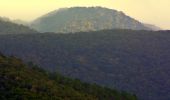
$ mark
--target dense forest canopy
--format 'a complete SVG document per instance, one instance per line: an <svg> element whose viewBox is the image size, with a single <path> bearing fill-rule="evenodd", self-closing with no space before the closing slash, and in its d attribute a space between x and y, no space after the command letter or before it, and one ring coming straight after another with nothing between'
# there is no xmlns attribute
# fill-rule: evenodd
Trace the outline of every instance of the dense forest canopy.
<svg viewBox="0 0 170 100"><path fill-rule="evenodd" d="M56 73L49 73L41 69L33 63L25 64L19 59L13 56L9 57L4 56L0 52L0 100L137 100L136 96L125 92L119 92L119 91L103 87L93 84L89 84L81 82L81 81L64 77Z"/></svg>
<svg viewBox="0 0 170 100"><path fill-rule="evenodd" d="M102 85L127 91L134 93L139 97L139 100L169 100L170 96L169 84L170 84L169 78L170 53L170 31L144 31L122 30L104 30L106 31L90 32L81 32L73 34L64 34L46 33L42 34L38 33L37 34L3 35L0 36L0 51L8 55L14 55L21 58L26 62L32 61L36 63L46 70L51 71L57 72L63 75L68 76L79 79L86 82L95 83Z"/></svg>

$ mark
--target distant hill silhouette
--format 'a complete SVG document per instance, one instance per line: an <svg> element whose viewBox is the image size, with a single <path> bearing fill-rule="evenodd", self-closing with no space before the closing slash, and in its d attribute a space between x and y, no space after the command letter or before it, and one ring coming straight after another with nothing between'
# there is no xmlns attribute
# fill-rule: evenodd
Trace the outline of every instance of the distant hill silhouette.
<svg viewBox="0 0 170 100"><path fill-rule="evenodd" d="M145 26L155 31L162 30L160 27L154 25L148 24L144 24Z"/></svg>
<svg viewBox="0 0 170 100"><path fill-rule="evenodd" d="M75 7L71 8L65 8L54 11L47 14L39 18L32 22L31 27L41 32L55 32L60 33L58 32L67 33L74 32L78 32L85 31L83 32L90 31L94 31L108 29L123 29L142 30L151 30L151 29L140 22L126 15L122 12L111 9L99 7Z"/></svg>
<svg viewBox="0 0 170 100"><path fill-rule="evenodd" d="M29 22L24 21L19 19L14 19L16 20L12 20L12 22L17 24L22 25L29 26Z"/></svg>
<svg viewBox="0 0 170 100"><path fill-rule="evenodd" d="M35 33L36 31L26 26L13 23L10 19L6 18L4 18L0 17L0 34L22 34L31 33Z"/></svg>

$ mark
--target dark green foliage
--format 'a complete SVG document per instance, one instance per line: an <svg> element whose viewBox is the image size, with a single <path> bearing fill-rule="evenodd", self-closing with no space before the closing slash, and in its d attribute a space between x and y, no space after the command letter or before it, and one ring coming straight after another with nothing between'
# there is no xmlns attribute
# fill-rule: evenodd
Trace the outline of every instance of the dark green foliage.
<svg viewBox="0 0 170 100"><path fill-rule="evenodd" d="M119 91L113 90L105 87L101 87L101 86L95 84L91 85L87 83L83 83L79 80L78 79L74 80L73 80L69 78L64 77L59 74L55 73L54 73L50 75L50 79L54 80L60 84L63 84L71 87L78 91L82 92L83 94L84 92L88 94L95 95L96 97L100 97L97 99L102 100L111 100L109 99L113 100L111 99L116 100L135 100L137 99L136 96L129 95L129 93L124 92L120 93Z"/></svg>
<svg viewBox="0 0 170 100"><path fill-rule="evenodd" d="M26 62L31 61L37 64L42 66L44 69L55 72L56 71L61 74L67 76L79 79L86 82L95 83L109 87L116 88L119 90L122 90L134 93L141 100L169 100L170 96L170 82L169 78L170 74L170 31L159 31L155 32L151 31L143 31L121 30L105 30L107 31L90 32L84 33L82 32L74 34L57 34L53 33L37 34L10 35L0 35L0 52L10 55L14 55L21 58Z"/></svg>
<svg viewBox="0 0 170 100"><path fill-rule="evenodd" d="M16 24L9 21L7 21L0 19L0 34L22 34L31 33L35 33L36 31L25 26Z"/></svg>
<svg viewBox="0 0 170 100"><path fill-rule="evenodd" d="M37 67L33 64L29 62L29 67L24 64L23 64L21 60L14 57L10 57L0 56L0 100L137 100L136 97L130 94L125 93L126 95L115 90L113 90L101 87L97 85L92 85L85 83L80 82L79 80L75 80L68 78L62 76L58 74L51 74L45 73L45 71Z"/></svg>
<svg viewBox="0 0 170 100"><path fill-rule="evenodd" d="M122 12L106 8L98 7L74 7L72 8L65 8L55 11L49 13L33 21L31 27L41 32L54 32L58 33L60 32L65 33L78 32L97 31L95 30L114 29L124 29L143 30L152 30L143 24L136 20L126 15Z"/></svg>

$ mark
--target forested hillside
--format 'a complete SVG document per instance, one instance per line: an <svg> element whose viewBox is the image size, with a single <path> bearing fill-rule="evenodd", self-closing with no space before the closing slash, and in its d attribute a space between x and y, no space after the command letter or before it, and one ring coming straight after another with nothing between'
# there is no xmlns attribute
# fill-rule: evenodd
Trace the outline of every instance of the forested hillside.
<svg viewBox="0 0 170 100"><path fill-rule="evenodd" d="M64 75L79 79L86 82L94 83L131 92L137 95L140 100L169 100L170 96L170 82L169 78L170 74L170 31L159 31L155 32L151 31L143 31L121 30L105 30L107 31L89 32L83 32L72 34L60 34L50 33L40 34L6 35L0 35L0 51L6 54L10 55L14 55L22 58L26 62L32 61L40 65L45 69L51 71L56 71Z"/></svg>
<svg viewBox="0 0 170 100"><path fill-rule="evenodd" d="M68 78L67 78L55 73L48 73L37 66L31 63L27 64L27 65L22 62L23 61L15 57L7 57L1 54L0 55L0 100L137 100L136 96L134 95L129 94L125 92L118 92L118 91L107 88L101 87L95 84L91 85L86 83L82 83L81 81Z"/></svg>

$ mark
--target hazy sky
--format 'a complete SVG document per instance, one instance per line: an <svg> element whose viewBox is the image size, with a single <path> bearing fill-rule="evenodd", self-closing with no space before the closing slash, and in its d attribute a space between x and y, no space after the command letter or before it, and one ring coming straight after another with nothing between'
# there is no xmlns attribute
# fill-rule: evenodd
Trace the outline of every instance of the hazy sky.
<svg viewBox="0 0 170 100"><path fill-rule="evenodd" d="M0 0L0 16L3 16L8 17L12 19L20 19L28 21L30 21L36 18L49 12L57 9L62 7L83 6L101 6L110 8L122 11L128 15L142 22L153 24L154 24L161 27L162 28L166 29L170 29L170 0Z"/></svg>

